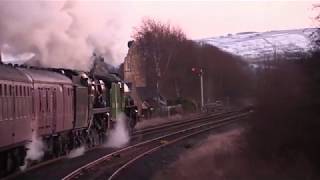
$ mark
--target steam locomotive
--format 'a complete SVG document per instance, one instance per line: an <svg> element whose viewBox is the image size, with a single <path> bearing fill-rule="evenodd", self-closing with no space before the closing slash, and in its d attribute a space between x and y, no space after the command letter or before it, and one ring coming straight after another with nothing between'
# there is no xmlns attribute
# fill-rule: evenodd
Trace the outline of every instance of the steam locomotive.
<svg viewBox="0 0 320 180"><path fill-rule="evenodd" d="M127 127L131 130L135 125L138 118L138 113L137 108L128 93L126 85L116 74L110 74L99 76L86 72L67 69L42 68L13 65L0 64L0 178L14 171L20 166L24 165L24 161L27 151L26 144L32 142L32 136L41 137L46 147L44 158L50 158L60 156L66 154L72 150L85 144L87 146L94 146L103 142L106 135L116 122L118 116L121 112L125 114Z"/></svg>

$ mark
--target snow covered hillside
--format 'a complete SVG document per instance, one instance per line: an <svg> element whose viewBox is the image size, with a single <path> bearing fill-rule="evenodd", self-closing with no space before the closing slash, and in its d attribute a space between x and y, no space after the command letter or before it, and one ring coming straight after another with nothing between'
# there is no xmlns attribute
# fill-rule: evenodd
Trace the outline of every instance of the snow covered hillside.
<svg viewBox="0 0 320 180"><path fill-rule="evenodd" d="M264 32L246 32L234 34L229 34L225 36L216 37L208 38L197 40L198 42L213 45L225 51L239 56L251 63L255 63L261 61L279 59L293 59L308 55L308 52L314 48L314 44L312 40L316 34L316 28L305 28L307 29L284 30Z"/></svg>

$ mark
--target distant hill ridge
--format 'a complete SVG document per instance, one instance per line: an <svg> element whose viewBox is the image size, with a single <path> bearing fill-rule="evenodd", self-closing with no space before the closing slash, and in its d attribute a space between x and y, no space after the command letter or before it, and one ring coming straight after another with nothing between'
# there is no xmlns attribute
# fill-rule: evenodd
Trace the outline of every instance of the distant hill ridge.
<svg viewBox="0 0 320 180"><path fill-rule="evenodd" d="M302 29L280 30L269 31L265 32L242 32L234 34L230 34L223 36L207 38L204 38L196 41L200 43L209 44L217 47L225 51L230 53L241 57L248 62L253 63L258 61L280 59L294 59L299 58L302 56L307 56L315 47L314 39L318 36L318 28L304 28Z"/></svg>

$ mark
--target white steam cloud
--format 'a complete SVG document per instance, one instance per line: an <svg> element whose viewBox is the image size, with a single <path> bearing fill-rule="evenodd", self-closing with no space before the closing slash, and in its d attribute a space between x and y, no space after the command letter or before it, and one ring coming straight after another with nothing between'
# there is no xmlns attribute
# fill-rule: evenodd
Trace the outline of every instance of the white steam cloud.
<svg viewBox="0 0 320 180"><path fill-rule="evenodd" d="M91 66L90 58L93 52L97 52L105 57L105 61L111 64L116 65L120 64L123 60L125 52L119 51L127 44L121 44L124 42L123 31L128 29L121 26L126 24L121 21L122 13L127 11L123 9L113 9L108 7L108 3L100 1L83 1L65 0L57 1L35 0L15 0L13 1L5 0L0 2L0 48L4 53L14 55L20 55L26 53L33 53L36 60L39 60L42 65L52 67L61 67L88 70Z"/></svg>
<svg viewBox="0 0 320 180"><path fill-rule="evenodd" d="M27 151L27 153L25 159L24 165L19 168L23 171L27 168L29 161L41 160L44 155L45 151L46 148L44 143L41 138L42 137L37 137L37 135L38 134L34 133L32 135L32 141L26 145Z"/></svg>
<svg viewBox="0 0 320 180"><path fill-rule="evenodd" d="M72 158L78 157L83 155L85 153L86 149L84 146L81 146L81 147L74 149L71 151L70 152L67 157L71 159Z"/></svg>
<svg viewBox="0 0 320 180"><path fill-rule="evenodd" d="M127 128L126 122L126 118L124 114L119 114L117 120L114 130L113 128L108 135L107 140L104 146L106 147L119 148L123 147L124 146L128 143L130 139L129 134Z"/></svg>

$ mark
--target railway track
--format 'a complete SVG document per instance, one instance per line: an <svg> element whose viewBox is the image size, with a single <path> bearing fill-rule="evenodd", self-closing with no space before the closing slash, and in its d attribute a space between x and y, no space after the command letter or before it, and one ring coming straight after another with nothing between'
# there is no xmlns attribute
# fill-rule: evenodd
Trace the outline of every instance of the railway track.
<svg viewBox="0 0 320 180"><path fill-rule="evenodd" d="M135 131L132 136L130 146L134 146L136 144L140 141L148 141L151 137L156 137L162 134L166 134L171 133L177 131L182 128L186 128L209 120L213 121L226 116L230 116L235 114L244 112L246 111L240 110L224 112L219 113L205 114L207 115L199 114L185 120L181 121L176 121L159 125L156 126ZM59 167L59 165L55 166L55 162L57 165L58 163L65 164L73 160L66 160L68 156L63 156L58 158L41 163L38 164L28 169L24 172L17 172L5 179L34 179L38 176L36 174L40 175L43 174L39 172L38 169L44 169L44 173L55 167ZM111 153L115 151L113 148L113 150L98 147L88 150L86 156L90 157L81 157L80 162L74 162L80 165L75 165L60 172L58 172L62 174L55 179L60 179L70 172L75 169L96 159ZM93 153L94 151L98 151L97 153ZM48 168L44 167L48 166ZM35 174L34 176L31 174Z"/></svg>
<svg viewBox="0 0 320 180"><path fill-rule="evenodd" d="M132 139L138 138L142 136L153 135L155 135L159 133L163 133L173 131L173 130L181 128L190 126L194 124L200 123L208 120L209 119L215 120L225 116L232 115L243 112L247 112L244 110L235 110L237 111L232 111L217 113L213 113L204 115L200 115L190 119L182 121L177 121L163 124L153 127L143 129L135 131L132 136Z"/></svg>
<svg viewBox="0 0 320 180"><path fill-rule="evenodd" d="M218 120L213 121L212 118L202 118L200 124L198 118L198 123L193 124L189 127L185 127L175 132L172 132L165 135L141 142L124 148L102 157L83 166L74 171L63 178L63 180L80 179L107 179L112 180L116 178L120 174L122 170L129 167L134 162L147 155L164 147L195 135L209 131L231 123L244 118L248 116L249 112L243 112L231 113L231 112L226 115L218 117Z"/></svg>

